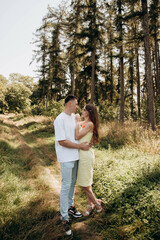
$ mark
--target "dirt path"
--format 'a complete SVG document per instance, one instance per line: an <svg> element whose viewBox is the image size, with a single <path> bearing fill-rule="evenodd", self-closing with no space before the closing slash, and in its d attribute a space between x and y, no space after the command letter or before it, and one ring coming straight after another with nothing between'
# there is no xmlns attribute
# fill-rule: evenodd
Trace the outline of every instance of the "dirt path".
<svg viewBox="0 0 160 240"><path fill-rule="evenodd" d="M57 231L57 227L53 226L53 222L61 229L59 221L59 201L61 180L60 177L60 168L55 158L55 154L47 148L47 143L45 138L35 137L34 133L30 132L32 139L32 143L26 142L25 138L25 134L28 134L27 129L24 128L24 125L29 123L36 122L42 123L44 121L48 121L43 117L23 119L17 121L13 121L14 115L0 115L0 121L9 126L11 130L12 138L14 137L14 146L21 148L21 153L28 161L30 169L27 176L29 183L35 185L37 181L41 183L41 189L44 184L47 190L43 191L43 200L38 208L42 209L47 206L54 206L55 210L57 213L54 219L48 219L45 232L43 235L42 239L46 240L61 239L65 239L63 233L61 230ZM72 227L74 235L72 239L83 240L90 240L88 239L98 240L102 239L99 234L90 228L90 224L91 218L83 218L79 220L73 219ZM43 158L40 157L42 154L51 161L53 161L53 166L52 164L48 165L45 164ZM76 190L76 200L80 199L79 190ZM34 144L35 144L39 147L35 151ZM84 209L80 202L78 207ZM56 234L55 236L54 230L55 228Z"/></svg>

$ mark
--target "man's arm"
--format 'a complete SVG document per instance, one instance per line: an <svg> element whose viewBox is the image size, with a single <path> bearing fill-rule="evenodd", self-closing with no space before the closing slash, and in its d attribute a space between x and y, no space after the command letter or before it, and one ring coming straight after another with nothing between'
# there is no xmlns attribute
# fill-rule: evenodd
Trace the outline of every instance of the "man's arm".
<svg viewBox="0 0 160 240"><path fill-rule="evenodd" d="M62 141L58 141L61 146L69 148L82 149L80 150L88 151L89 150L91 146L88 144L86 143L88 142L83 142L78 144L70 141L68 140L60 140Z"/></svg>

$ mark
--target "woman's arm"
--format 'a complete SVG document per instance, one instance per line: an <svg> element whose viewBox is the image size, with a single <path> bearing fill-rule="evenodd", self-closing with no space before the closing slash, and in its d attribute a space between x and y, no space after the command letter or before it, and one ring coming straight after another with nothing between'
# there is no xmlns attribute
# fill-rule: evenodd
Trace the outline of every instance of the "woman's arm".
<svg viewBox="0 0 160 240"><path fill-rule="evenodd" d="M75 135L75 139L78 140L82 138L84 136L89 132L92 132L93 130L93 123L91 122L86 123L86 126L79 132L80 125L78 122L76 125Z"/></svg>

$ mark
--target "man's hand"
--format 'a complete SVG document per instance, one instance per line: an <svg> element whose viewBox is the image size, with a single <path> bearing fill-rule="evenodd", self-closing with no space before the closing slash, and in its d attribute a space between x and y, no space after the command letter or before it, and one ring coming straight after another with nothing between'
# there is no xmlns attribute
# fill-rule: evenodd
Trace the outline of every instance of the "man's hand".
<svg viewBox="0 0 160 240"><path fill-rule="evenodd" d="M83 142L78 145L80 145L80 149L86 151L87 151L91 148L90 144L87 143L87 142Z"/></svg>

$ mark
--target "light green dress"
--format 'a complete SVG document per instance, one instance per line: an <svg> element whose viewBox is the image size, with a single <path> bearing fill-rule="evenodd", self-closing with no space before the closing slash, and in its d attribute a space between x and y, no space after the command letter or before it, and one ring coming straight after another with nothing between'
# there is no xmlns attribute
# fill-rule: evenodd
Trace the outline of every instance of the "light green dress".
<svg viewBox="0 0 160 240"><path fill-rule="evenodd" d="M79 153L79 163L78 167L77 182L78 185L85 187L91 186L93 182L93 165L95 157L94 156L94 150L91 148L87 151L80 150ZM80 143L84 142L88 142L89 143L91 141L93 134L94 133L90 132L88 133L80 139Z"/></svg>

